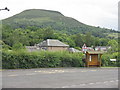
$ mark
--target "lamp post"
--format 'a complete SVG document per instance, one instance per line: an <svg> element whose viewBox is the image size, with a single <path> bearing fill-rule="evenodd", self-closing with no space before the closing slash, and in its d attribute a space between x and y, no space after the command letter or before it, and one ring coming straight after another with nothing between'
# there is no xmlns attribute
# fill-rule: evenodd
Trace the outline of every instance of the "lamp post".
<svg viewBox="0 0 120 90"><path fill-rule="evenodd" d="M0 11L3 10L11 11L6 7L4 9L0 9Z"/></svg>

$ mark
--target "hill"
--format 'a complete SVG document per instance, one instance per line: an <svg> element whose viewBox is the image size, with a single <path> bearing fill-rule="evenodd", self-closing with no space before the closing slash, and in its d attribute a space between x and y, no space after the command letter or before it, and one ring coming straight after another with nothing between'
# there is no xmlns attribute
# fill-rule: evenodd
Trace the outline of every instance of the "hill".
<svg viewBox="0 0 120 90"><path fill-rule="evenodd" d="M86 25L78 21L73 18L64 16L64 15L57 11L46 10L40 9L28 9L30 10L26 10L20 13L8 18L3 20L3 25L8 25L12 27L13 29L20 28L24 28L24 29L29 27L32 26L40 28L50 27L54 29L55 30L59 31L63 33L72 34L80 33L85 34L87 32L91 32L92 34L93 35L97 37L104 37L111 34L112 33L116 33L118 32L110 29L109 29L97 27Z"/></svg>

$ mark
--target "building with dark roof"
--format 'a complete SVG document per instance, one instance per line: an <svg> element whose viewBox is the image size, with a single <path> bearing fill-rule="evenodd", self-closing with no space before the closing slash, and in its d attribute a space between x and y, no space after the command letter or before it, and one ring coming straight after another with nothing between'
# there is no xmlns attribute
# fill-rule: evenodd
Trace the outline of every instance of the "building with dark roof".
<svg viewBox="0 0 120 90"><path fill-rule="evenodd" d="M74 48L69 48L68 51L74 53L76 53L83 52L79 50Z"/></svg>
<svg viewBox="0 0 120 90"><path fill-rule="evenodd" d="M58 40L52 39L48 39L44 41L43 41L38 44L37 44L34 46L29 46L25 47L30 50L27 51L43 50L48 51L64 51L68 50L69 47L70 46Z"/></svg>
<svg viewBox="0 0 120 90"><path fill-rule="evenodd" d="M111 46L96 46L95 49L97 51L109 51L107 50L111 48Z"/></svg>

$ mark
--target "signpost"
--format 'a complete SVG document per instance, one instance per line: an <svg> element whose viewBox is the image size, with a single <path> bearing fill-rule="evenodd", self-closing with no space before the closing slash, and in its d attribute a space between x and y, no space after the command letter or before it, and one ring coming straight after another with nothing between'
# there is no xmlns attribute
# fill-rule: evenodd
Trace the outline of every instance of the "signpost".
<svg viewBox="0 0 120 90"><path fill-rule="evenodd" d="M116 59L110 59L110 61L116 61Z"/></svg>
<svg viewBox="0 0 120 90"><path fill-rule="evenodd" d="M111 62L115 64L117 64L116 60L117 61L118 60L114 59L110 59Z"/></svg>

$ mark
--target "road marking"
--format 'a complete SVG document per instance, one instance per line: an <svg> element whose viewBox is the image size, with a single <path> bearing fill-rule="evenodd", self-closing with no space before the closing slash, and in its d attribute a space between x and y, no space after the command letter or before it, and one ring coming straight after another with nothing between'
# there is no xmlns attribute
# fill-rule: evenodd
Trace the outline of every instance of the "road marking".
<svg viewBox="0 0 120 90"><path fill-rule="evenodd" d="M91 85L95 83L89 83Z"/></svg>
<svg viewBox="0 0 120 90"><path fill-rule="evenodd" d="M100 84L102 82L96 82L96 84Z"/></svg>
<svg viewBox="0 0 120 90"><path fill-rule="evenodd" d="M19 76L16 74L12 75L7 75L10 76Z"/></svg>
<svg viewBox="0 0 120 90"><path fill-rule="evenodd" d="M52 70L50 71L34 71L36 72L47 73L51 74L52 73L64 73L66 71L60 70Z"/></svg>
<svg viewBox="0 0 120 90"><path fill-rule="evenodd" d="M104 81L106 82L102 82L104 83L108 83L108 81Z"/></svg>
<svg viewBox="0 0 120 90"><path fill-rule="evenodd" d="M56 72L45 72L51 74Z"/></svg>
<svg viewBox="0 0 120 90"><path fill-rule="evenodd" d="M96 70L89 70L92 71L98 71Z"/></svg>
<svg viewBox="0 0 120 90"><path fill-rule="evenodd" d="M58 71L58 72L63 70L52 70L56 72Z"/></svg>
<svg viewBox="0 0 120 90"><path fill-rule="evenodd" d="M43 72L41 71L33 71L36 72Z"/></svg>
<svg viewBox="0 0 120 90"><path fill-rule="evenodd" d="M27 75L35 75L35 73L30 73L28 74L24 74Z"/></svg>
<svg viewBox="0 0 120 90"><path fill-rule="evenodd" d="M57 71L60 73L64 73L66 71Z"/></svg>
<svg viewBox="0 0 120 90"><path fill-rule="evenodd" d="M80 84L80 86L83 86L87 84L85 84Z"/></svg>
<svg viewBox="0 0 120 90"><path fill-rule="evenodd" d="M83 72L88 72L86 71L80 71Z"/></svg>
<svg viewBox="0 0 120 90"><path fill-rule="evenodd" d="M64 86L61 88L68 88L70 86Z"/></svg>
<svg viewBox="0 0 120 90"><path fill-rule="evenodd" d="M112 80L110 81L99 82L91 83L86 83L73 85L64 86L61 88L66 88L79 86L91 85L96 84L101 84L105 83L108 84L108 83L117 81L119 80Z"/></svg>
<svg viewBox="0 0 120 90"><path fill-rule="evenodd" d="M113 80L109 82L115 82Z"/></svg>

